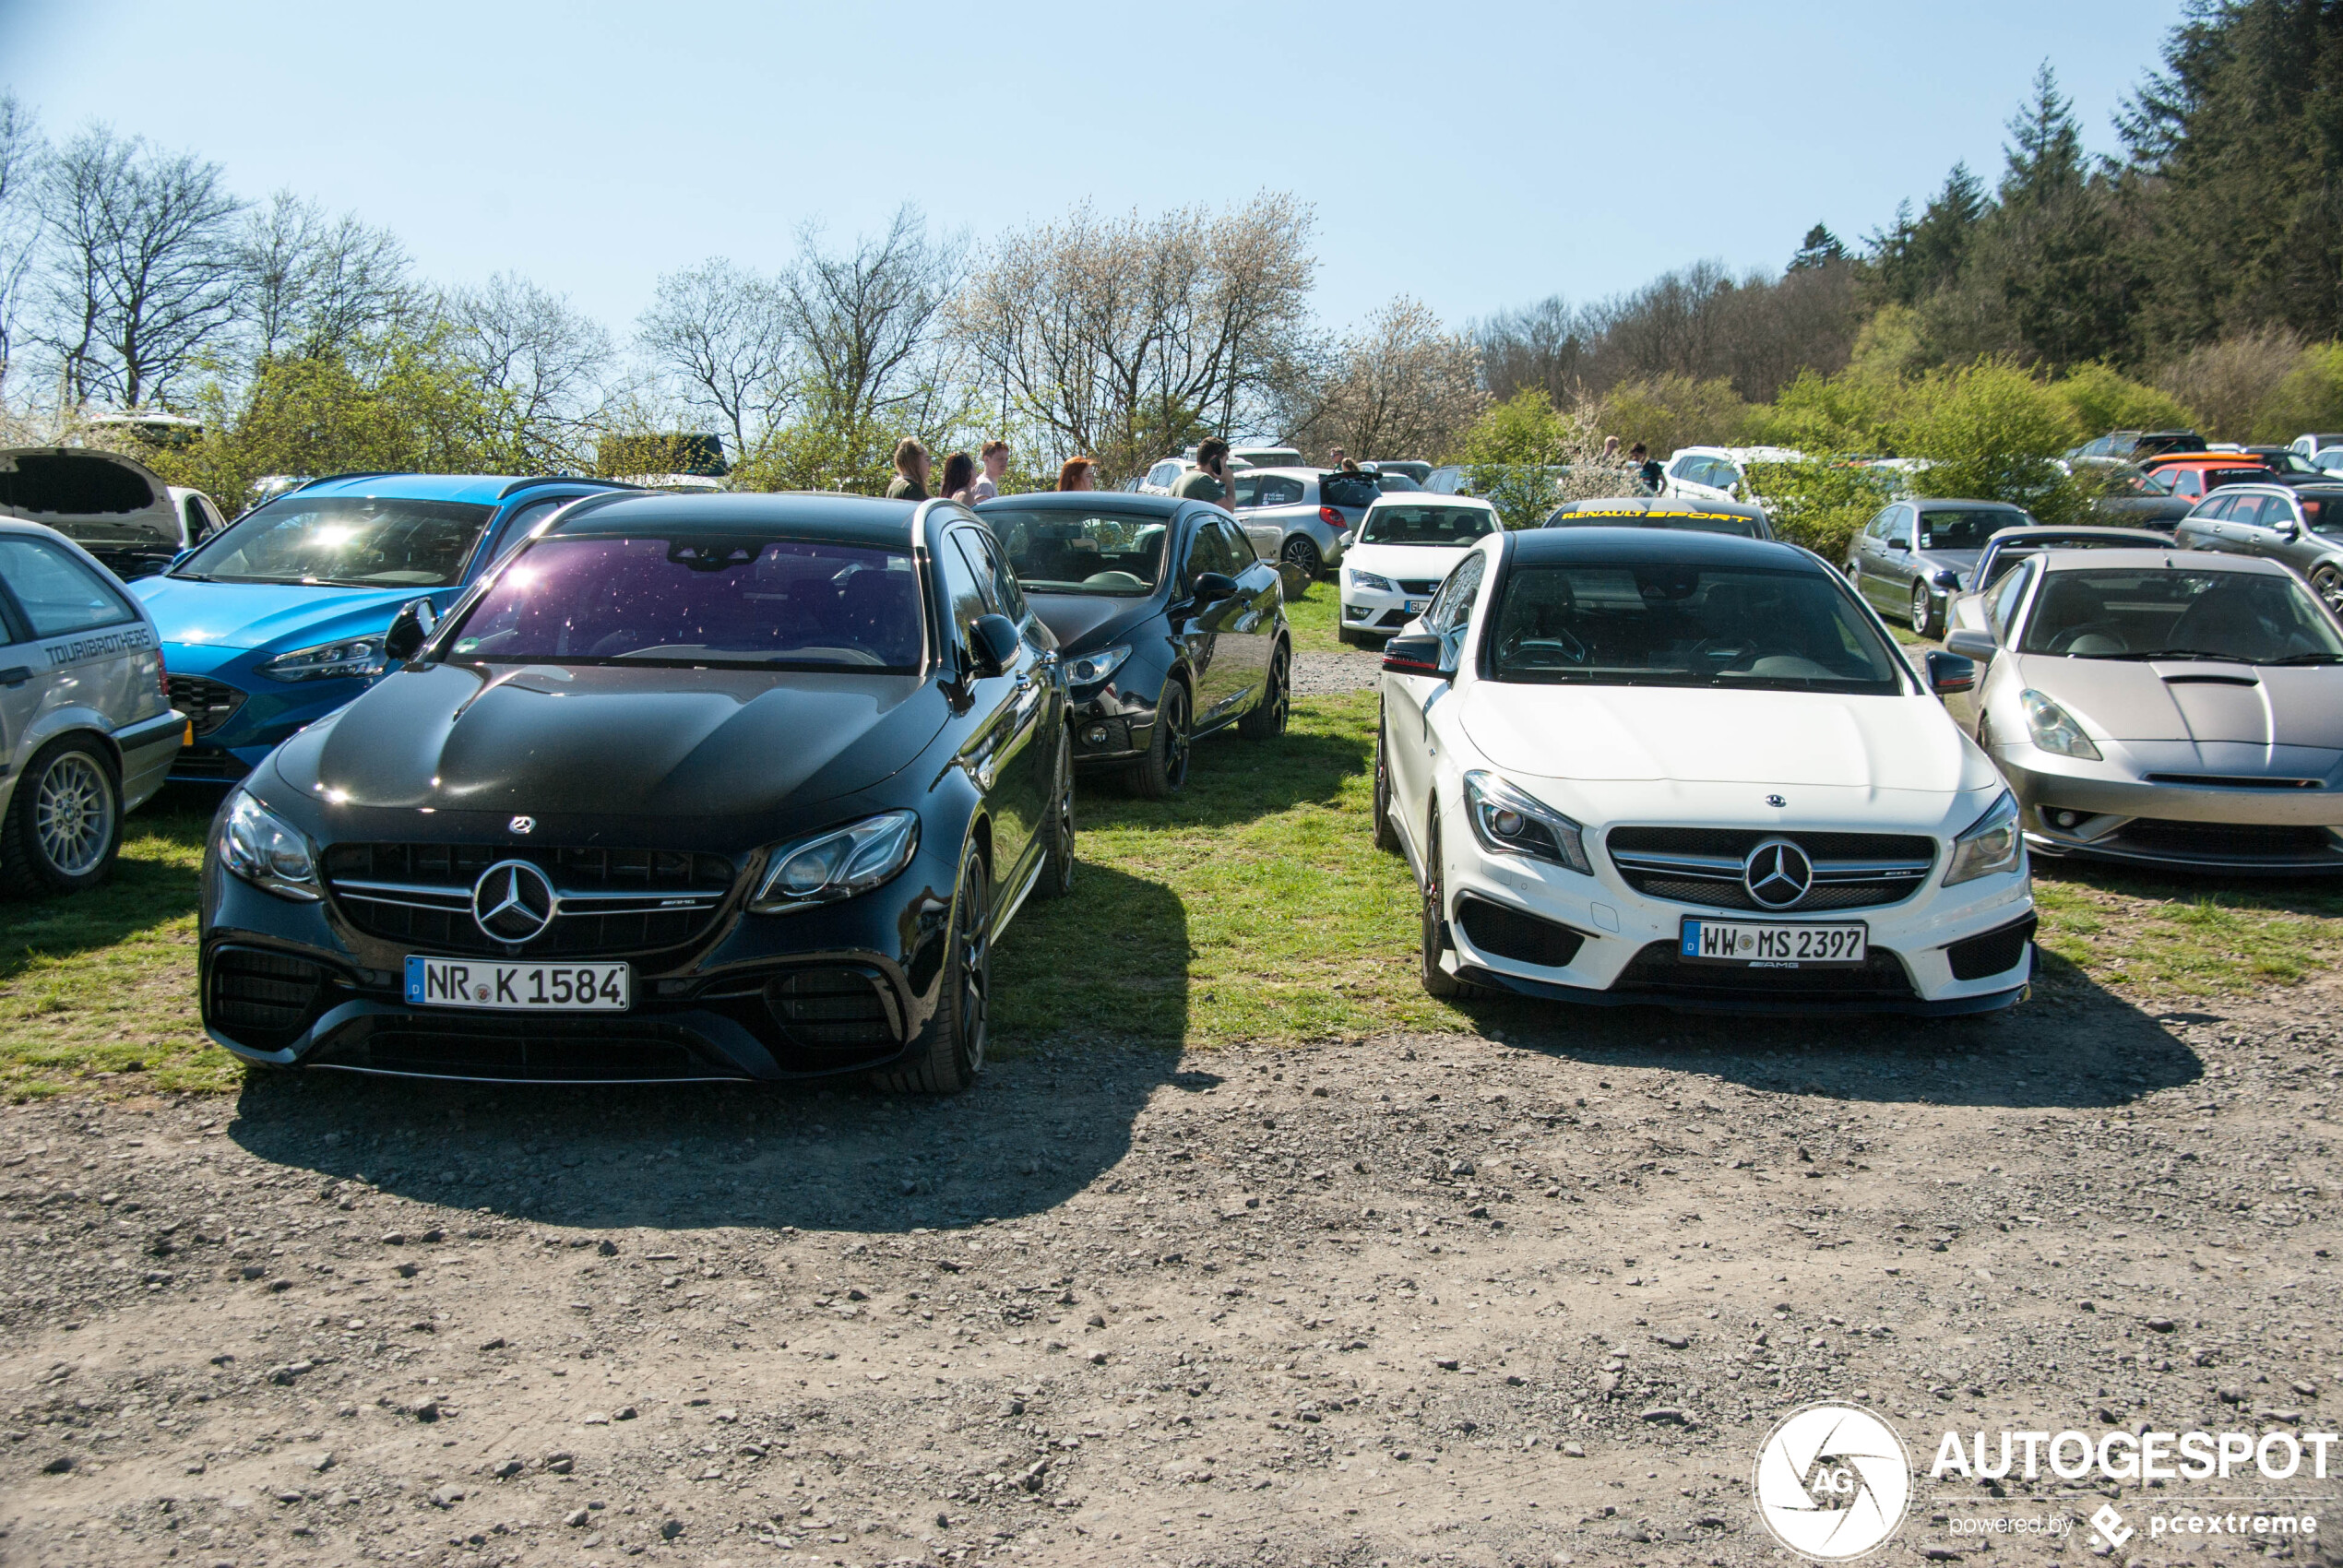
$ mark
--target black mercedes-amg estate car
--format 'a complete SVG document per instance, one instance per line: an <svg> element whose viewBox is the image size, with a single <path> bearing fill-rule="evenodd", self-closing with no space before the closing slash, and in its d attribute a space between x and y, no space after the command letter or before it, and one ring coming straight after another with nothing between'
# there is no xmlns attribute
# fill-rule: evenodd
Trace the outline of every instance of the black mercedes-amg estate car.
<svg viewBox="0 0 2343 1568"><path fill-rule="evenodd" d="M222 802L204 859L200 930L201 1009L209 1037L248 1062L412 1075L545 1081L769 1079L872 1070L890 1087L953 1091L969 1083L984 1062L992 944L1026 897L1071 885L1073 774L1064 685L1051 633L1032 616L993 535L957 505L811 495L627 495L589 497L553 516L433 625L427 605L402 611L387 650L400 666L354 702L284 742Z"/></svg>

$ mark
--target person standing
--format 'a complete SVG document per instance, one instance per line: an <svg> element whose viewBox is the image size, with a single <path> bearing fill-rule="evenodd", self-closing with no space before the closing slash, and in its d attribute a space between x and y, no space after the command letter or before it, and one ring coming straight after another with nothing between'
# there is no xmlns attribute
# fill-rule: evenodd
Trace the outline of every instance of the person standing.
<svg viewBox="0 0 2343 1568"><path fill-rule="evenodd" d="M907 437L898 444L894 456L894 466L898 473L886 490L886 498L922 501L929 498L926 484L931 467L930 455L918 440Z"/></svg>
<svg viewBox="0 0 2343 1568"><path fill-rule="evenodd" d="M1605 436L1601 458L1601 462L1604 467L1616 467L1620 459L1620 438L1614 434Z"/></svg>
<svg viewBox="0 0 2343 1568"><path fill-rule="evenodd" d="M954 453L946 460L939 493L951 501L969 505L974 505L972 487L977 469L975 461L966 451Z"/></svg>
<svg viewBox="0 0 2343 1568"><path fill-rule="evenodd" d="M1055 487L1058 492L1075 492L1090 491L1096 488L1094 478L1095 461L1088 457L1076 457L1069 459L1062 466Z"/></svg>
<svg viewBox="0 0 2343 1568"><path fill-rule="evenodd" d="M1210 437L1198 444L1196 468L1184 473L1170 487L1172 497L1207 500L1232 512L1230 501L1231 483L1228 469L1229 444L1221 438Z"/></svg>
<svg viewBox="0 0 2343 1568"><path fill-rule="evenodd" d="M1650 457L1646 444L1639 441L1631 446L1628 453L1630 463L1636 468L1648 494L1660 494L1664 486L1665 477L1662 466Z"/></svg>
<svg viewBox="0 0 2343 1568"><path fill-rule="evenodd" d="M1343 447L1337 445L1329 449L1328 467L1335 469L1342 469L1346 464L1346 455Z"/></svg>
<svg viewBox="0 0 2343 1568"><path fill-rule="evenodd" d="M999 482L1005 476L1011 450L1005 440L994 439L986 442L981 449L981 468L972 485L972 502L980 502L998 497Z"/></svg>

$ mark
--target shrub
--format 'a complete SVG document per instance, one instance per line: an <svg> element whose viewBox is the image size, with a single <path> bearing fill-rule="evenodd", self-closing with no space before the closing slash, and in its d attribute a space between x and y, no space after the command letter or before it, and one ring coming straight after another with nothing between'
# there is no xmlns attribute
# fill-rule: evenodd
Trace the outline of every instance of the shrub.
<svg viewBox="0 0 2343 1568"><path fill-rule="evenodd" d="M1925 460L1910 476L1914 492L1928 496L2002 501L2020 505L2046 523L2078 521L2085 509L2084 498L2056 459L2078 440L2079 431L2071 407L2047 386L2007 361L1986 361L1961 371L1932 376L1917 386L1897 434L1902 454Z"/></svg>
<svg viewBox="0 0 2343 1568"><path fill-rule="evenodd" d="M2052 385L2052 393L2065 403L2086 440L2120 428L2147 430L2194 427L2197 415L2169 392L2131 380L2102 362L2077 365Z"/></svg>
<svg viewBox="0 0 2343 1568"><path fill-rule="evenodd" d="M1602 398L1600 422L1605 430L1618 434L1623 446L1641 440L1661 460L1681 447L1697 445L1732 445L1741 443L1754 411L1723 377L1699 381L1680 374L1620 383Z"/></svg>
<svg viewBox="0 0 2343 1568"><path fill-rule="evenodd" d="M2301 434L2343 430L2343 343L2329 342L2302 350L2294 365L2255 409L2251 433L2255 441L2284 443Z"/></svg>
<svg viewBox="0 0 2343 1568"><path fill-rule="evenodd" d="M1893 481L1886 474L1841 457L1821 456L1796 462L1752 464L1748 471L1751 486L1766 504L1777 537L1814 551L1835 565L1844 560L1854 535L1892 498Z"/></svg>
<svg viewBox="0 0 2343 1568"><path fill-rule="evenodd" d="M1755 440L1811 452L1894 455L1891 428L1909 384L1895 377L1851 370L1828 378L1808 369L1780 393L1772 406L1755 410L1750 428Z"/></svg>
<svg viewBox="0 0 2343 1568"><path fill-rule="evenodd" d="M2198 412L2200 434L2216 440L2243 440L2254 431L2260 407L2292 373L2303 356L2301 339L2281 327L2262 327L2199 347L2158 375L2158 385Z"/></svg>

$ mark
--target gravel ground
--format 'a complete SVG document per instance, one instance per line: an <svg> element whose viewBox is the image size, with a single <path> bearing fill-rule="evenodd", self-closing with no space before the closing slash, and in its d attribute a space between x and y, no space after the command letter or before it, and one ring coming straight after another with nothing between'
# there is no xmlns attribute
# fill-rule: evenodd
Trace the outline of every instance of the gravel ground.
<svg viewBox="0 0 2343 1568"><path fill-rule="evenodd" d="M1891 1411L1923 1467L1943 1427L2332 1427L2338 1355L2330 1112L2342 1063L2330 981L2257 1000L2150 1015L2103 994L1948 1026L1745 1024L1635 1012L1556 1015L1551 1035L1408 1037L1187 1056L1067 1039L996 1064L976 1092L942 1103L850 1092L536 1091L264 1075L233 1099L54 1100L0 1109L0 1557L16 1563L1777 1563L1745 1492L1755 1444L1790 1406L1828 1394ZM1946 1523L2025 1505L2079 1518L2101 1499L2047 1479L1995 1496L1923 1477L1893 1562L1976 1550ZM2133 1562L2243 1561L2261 1541L2150 1545L2143 1529ZM2009 1541L1991 1560L2033 1562L2044 1549Z"/></svg>
<svg viewBox="0 0 2343 1568"><path fill-rule="evenodd" d="M1293 695L1311 696L1375 689L1381 667L1380 655L1371 650L1349 651L1299 650L1295 656L1293 674Z"/></svg>

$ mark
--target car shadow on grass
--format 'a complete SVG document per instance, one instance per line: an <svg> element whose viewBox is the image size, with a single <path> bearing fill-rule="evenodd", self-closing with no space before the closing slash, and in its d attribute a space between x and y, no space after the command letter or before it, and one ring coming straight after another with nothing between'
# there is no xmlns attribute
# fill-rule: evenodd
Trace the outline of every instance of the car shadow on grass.
<svg viewBox="0 0 2343 1568"><path fill-rule="evenodd" d="M208 821L200 816L140 813L126 820L125 854L118 857L105 883L71 896L36 896L0 899L0 983L15 980L30 968L84 953L113 947L142 932L196 912L199 885L184 861L200 855Z"/></svg>
<svg viewBox="0 0 2343 1568"><path fill-rule="evenodd" d="M1676 1012L1651 1006L1596 1007L1477 995L1459 1004L1486 1037L1510 1046L1599 1066L1637 1067L1707 1075L1756 1089L1845 1100L2051 1109L2115 1109L2204 1077L2204 1063L2164 1022L2189 1016L2151 1012L2101 987L2076 966L2043 951L2030 1000L2004 1012L1939 1019L1863 1015L1801 1018Z"/></svg>
<svg viewBox="0 0 2343 1568"><path fill-rule="evenodd" d="M1231 726L1195 742L1186 788L1162 802L1140 798L1114 772L1083 773L1077 782L1077 829L1217 827L1243 825L1302 804L1337 805L1346 788L1371 766L1374 742L1374 711L1371 698L1362 704L1349 695L1299 699L1333 707L1350 701L1359 711L1336 721L1334 731L1291 730L1271 740L1247 740Z"/></svg>
<svg viewBox="0 0 2343 1568"><path fill-rule="evenodd" d="M955 1098L886 1095L850 1080L821 1086L532 1087L377 1078L332 1072L251 1074L227 1134L253 1155L319 1181L352 1180L416 1201L562 1227L907 1231L1029 1220L1088 1188L1128 1152L1134 1118L1160 1087L1202 1093L1218 1077L1179 1071L1175 1043L1185 1028L1186 984L1153 977L1185 973L1186 918L1171 889L1138 877L1083 864L1073 897L1027 905L995 948L993 1058L975 1088Z"/></svg>

